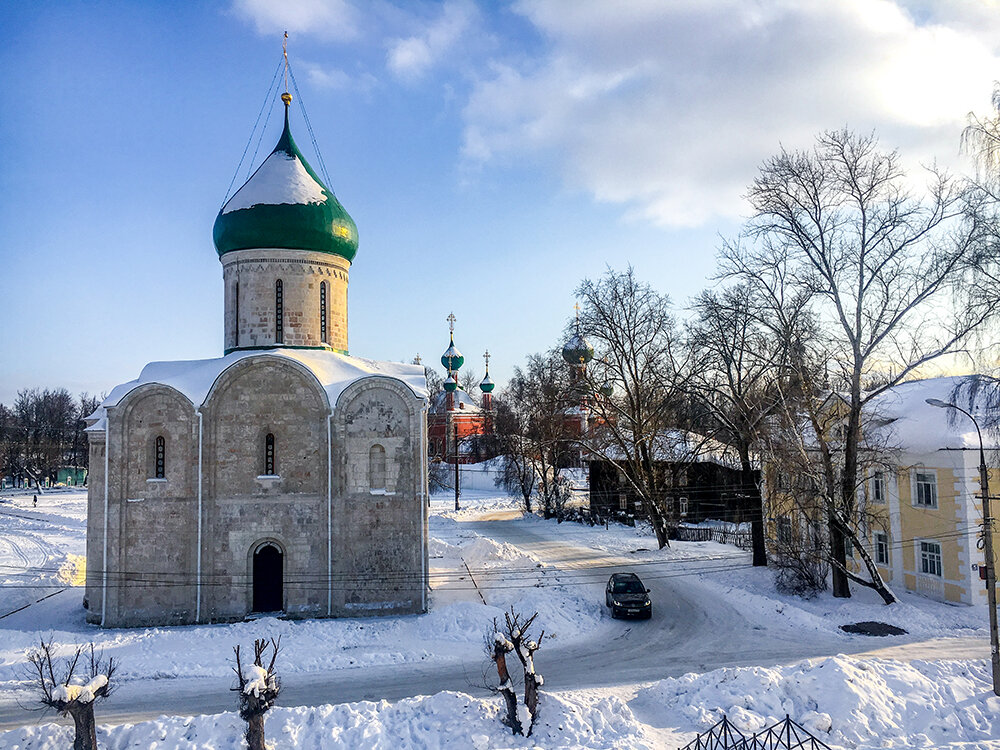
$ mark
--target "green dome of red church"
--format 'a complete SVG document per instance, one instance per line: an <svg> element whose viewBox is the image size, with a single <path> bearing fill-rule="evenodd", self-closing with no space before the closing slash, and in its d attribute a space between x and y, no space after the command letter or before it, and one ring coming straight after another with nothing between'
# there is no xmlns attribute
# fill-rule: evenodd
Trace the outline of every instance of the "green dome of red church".
<svg viewBox="0 0 1000 750"><path fill-rule="evenodd" d="M358 232L354 221L337 199L302 156L290 132L288 110L291 96L286 93L283 131L275 148L243 186L225 203L215 222L212 236L219 256L238 249L273 248L309 251L333 254L352 262L358 247Z"/></svg>

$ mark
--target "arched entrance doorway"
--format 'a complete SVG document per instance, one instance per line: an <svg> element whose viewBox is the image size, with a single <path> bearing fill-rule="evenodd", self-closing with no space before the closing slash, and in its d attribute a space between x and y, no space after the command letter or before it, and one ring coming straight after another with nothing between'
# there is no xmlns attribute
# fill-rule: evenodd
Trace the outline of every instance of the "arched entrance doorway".
<svg viewBox="0 0 1000 750"><path fill-rule="evenodd" d="M276 544L267 542L260 545L253 554L253 612L274 612L283 610L283 554Z"/></svg>

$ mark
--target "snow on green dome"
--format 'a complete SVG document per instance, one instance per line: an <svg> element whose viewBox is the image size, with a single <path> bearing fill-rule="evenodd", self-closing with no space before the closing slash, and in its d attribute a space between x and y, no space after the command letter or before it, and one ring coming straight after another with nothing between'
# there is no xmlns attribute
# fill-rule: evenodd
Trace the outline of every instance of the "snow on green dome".
<svg viewBox="0 0 1000 750"><path fill-rule="evenodd" d="M584 337L577 332L565 344L562 351L562 355L565 361L569 364L578 366L588 363L593 359L594 353L594 349Z"/></svg>
<svg viewBox="0 0 1000 750"><path fill-rule="evenodd" d="M284 128L276 147L249 179L222 208L215 222L213 233L214 242L219 255L236 250L256 248L275 248L313 251L334 254L352 262L358 247L358 233L355 223L331 191L323 183L303 157L290 133L286 102Z"/></svg>
<svg viewBox="0 0 1000 750"><path fill-rule="evenodd" d="M464 363L464 357L455 346L452 338L450 341L450 345L441 358L442 365L449 373L454 372L460 369Z"/></svg>
<svg viewBox="0 0 1000 750"><path fill-rule="evenodd" d="M482 381L479 386L481 390L485 393L491 393L494 389L495 385L489 376L488 371L487 371L486 375Z"/></svg>

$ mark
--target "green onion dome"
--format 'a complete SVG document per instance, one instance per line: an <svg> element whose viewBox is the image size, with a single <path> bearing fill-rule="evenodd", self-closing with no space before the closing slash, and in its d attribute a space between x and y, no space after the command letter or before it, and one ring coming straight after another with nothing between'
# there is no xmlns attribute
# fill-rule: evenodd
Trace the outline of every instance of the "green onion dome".
<svg viewBox="0 0 1000 750"><path fill-rule="evenodd" d="M460 369L464 363L464 356L456 349L452 336L449 347L441 357L441 362L444 368L449 372L454 372Z"/></svg>
<svg viewBox="0 0 1000 750"><path fill-rule="evenodd" d="M450 375L444 382L443 386L446 392L454 392L458 389L458 384L457 380L454 375Z"/></svg>
<svg viewBox="0 0 1000 750"><path fill-rule="evenodd" d="M215 222L213 233L214 242L219 256L231 251L255 248L274 248L313 251L338 255L352 262L358 247L358 233L355 223L331 191L323 183L303 157L291 136L288 120L289 97L286 102L284 128L276 147L249 179L222 208Z"/></svg>
<svg viewBox="0 0 1000 750"><path fill-rule="evenodd" d="M569 364L578 366L588 363L593 359L594 353L594 348L588 343L584 337L577 333L572 336L565 344L562 351L562 355L565 361Z"/></svg>
<svg viewBox="0 0 1000 750"><path fill-rule="evenodd" d="M614 391L613 385L609 382L605 382L600 388L600 392L604 397L609 398L613 395Z"/></svg>
<svg viewBox="0 0 1000 750"><path fill-rule="evenodd" d="M490 378L488 372L482 381L479 386L482 392L486 393L490 393L494 390L495 384Z"/></svg>

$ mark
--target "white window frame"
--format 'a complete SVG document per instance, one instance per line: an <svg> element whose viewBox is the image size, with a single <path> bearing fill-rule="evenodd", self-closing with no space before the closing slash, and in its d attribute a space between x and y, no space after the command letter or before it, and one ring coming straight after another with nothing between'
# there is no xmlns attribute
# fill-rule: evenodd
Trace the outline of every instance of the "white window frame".
<svg viewBox="0 0 1000 750"><path fill-rule="evenodd" d="M919 571L921 575L941 579L943 578L943 550L942 545L939 541L929 540L917 540L917 547ZM930 549L925 549L925 544L928 548L933 547L937 548L936 554Z"/></svg>
<svg viewBox="0 0 1000 750"><path fill-rule="evenodd" d="M680 496L678 504L680 517L686 517L688 510L688 505L689 501L687 496Z"/></svg>
<svg viewBox="0 0 1000 750"><path fill-rule="evenodd" d="M874 533L873 539L874 543L875 562L880 565L891 566L891 559L888 533L879 531Z"/></svg>
<svg viewBox="0 0 1000 750"><path fill-rule="evenodd" d="M885 472L881 471L877 471L872 473L870 480L870 492L869 494L872 504L885 505L887 501L887 486Z"/></svg>
<svg viewBox="0 0 1000 750"><path fill-rule="evenodd" d="M786 516L780 516L775 520L776 528L776 540L779 544L786 545L791 545L793 542L793 530L791 517Z"/></svg>
<svg viewBox="0 0 1000 750"><path fill-rule="evenodd" d="M936 510L939 506L937 471L933 469L914 469L911 474L911 499L913 507L931 510ZM931 477L933 481L931 488L932 495L931 502L922 502L920 498L920 486L927 483L922 481L917 477Z"/></svg>

